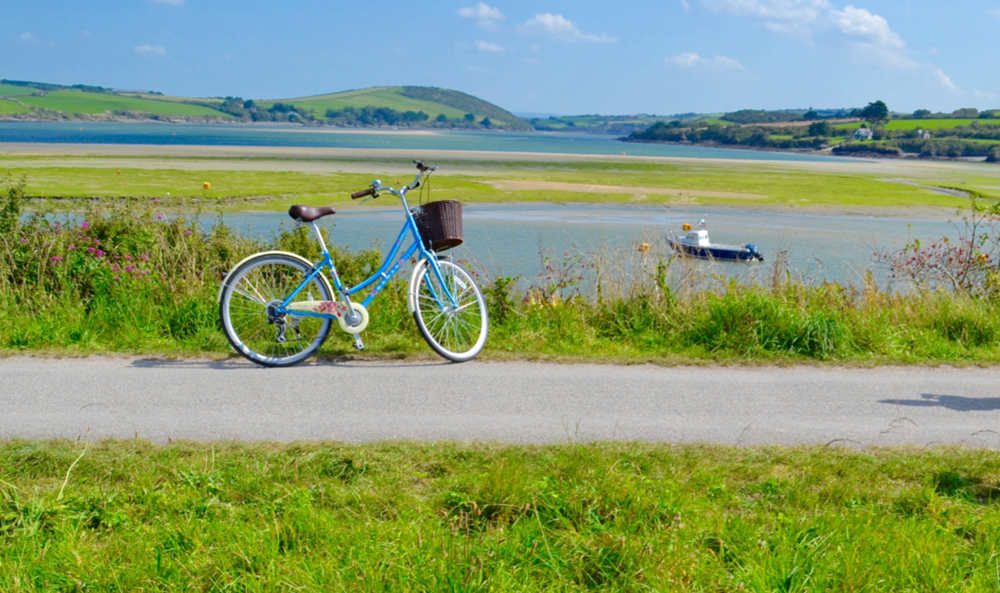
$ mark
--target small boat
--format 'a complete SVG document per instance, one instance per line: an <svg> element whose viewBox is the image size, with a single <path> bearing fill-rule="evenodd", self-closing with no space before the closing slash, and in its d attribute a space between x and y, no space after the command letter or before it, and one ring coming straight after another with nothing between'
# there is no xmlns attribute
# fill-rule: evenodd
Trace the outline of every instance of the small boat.
<svg viewBox="0 0 1000 593"><path fill-rule="evenodd" d="M705 220L700 220L698 229L693 229L688 222L683 225L684 235L677 237L671 233L667 238L668 243L676 252L691 256L710 259L740 261L763 261L764 258L753 244L733 245L711 243L708 232L705 226Z"/></svg>

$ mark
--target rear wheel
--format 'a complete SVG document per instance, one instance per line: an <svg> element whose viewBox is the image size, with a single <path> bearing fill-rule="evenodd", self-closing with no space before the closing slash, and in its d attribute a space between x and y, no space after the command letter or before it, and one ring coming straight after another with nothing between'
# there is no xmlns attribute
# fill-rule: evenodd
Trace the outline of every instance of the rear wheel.
<svg viewBox="0 0 1000 593"><path fill-rule="evenodd" d="M313 266L303 259L283 254L262 254L244 262L227 276L220 298L220 319L225 335L236 351L255 363L267 366L286 366L300 362L314 353L327 337L331 324L331 319L281 313L277 310L281 303L306 277ZM332 291L323 277L318 274L296 296L296 301L332 301Z"/></svg>
<svg viewBox="0 0 1000 593"><path fill-rule="evenodd" d="M442 357L457 362L463 362L475 358L484 346L488 332L488 313L482 293L470 275L458 265L446 260L437 261L442 276L439 280L428 260L423 260L410 288L411 301L414 305L413 314L419 331L428 344ZM454 299L454 304L448 296L449 292Z"/></svg>

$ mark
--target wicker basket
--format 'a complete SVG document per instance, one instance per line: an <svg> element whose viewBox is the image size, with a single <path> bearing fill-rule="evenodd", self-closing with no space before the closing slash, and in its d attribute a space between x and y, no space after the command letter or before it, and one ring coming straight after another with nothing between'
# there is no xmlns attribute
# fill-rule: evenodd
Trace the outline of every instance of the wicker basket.
<svg viewBox="0 0 1000 593"><path fill-rule="evenodd" d="M436 251L443 251L459 245L463 242L462 213L461 202L454 200L441 200L427 203L413 210L414 218L421 236L427 248Z"/></svg>

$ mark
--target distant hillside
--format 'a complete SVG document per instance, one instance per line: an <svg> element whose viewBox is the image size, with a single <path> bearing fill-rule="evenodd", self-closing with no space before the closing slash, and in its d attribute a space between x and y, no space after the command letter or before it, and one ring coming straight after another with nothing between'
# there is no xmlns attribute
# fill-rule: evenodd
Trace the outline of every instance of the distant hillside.
<svg viewBox="0 0 1000 593"><path fill-rule="evenodd" d="M86 119L91 120L151 119L167 121L247 121L282 122L357 127L419 127L530 130L531 125L502 108L467 94L452 90L418 86L378 87L301 98L257 100L239 97L207 98L172 97L151 91L126 91L88 85L62 85L39 82L0 79L0 118L30 120Z"/></svg>

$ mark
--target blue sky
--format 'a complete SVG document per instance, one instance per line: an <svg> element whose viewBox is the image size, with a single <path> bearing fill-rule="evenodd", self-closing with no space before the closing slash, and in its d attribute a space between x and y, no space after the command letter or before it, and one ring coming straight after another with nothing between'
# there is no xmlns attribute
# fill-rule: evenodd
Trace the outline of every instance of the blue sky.
<svg viewBox="0 0 1000 593"><path fill-rule="evenodd" d="M880 98L897 112L923 108L948 112L961 107L1000 108L1000 0L923 1L831 0L628 0L620 1L518 0L403 2L397 0L266 2L217 0L37 1L8 3L0 13L0 77L72 84L81 83L193 96L238 95L247 98L289 98L370 86L404 84L438 86L468 92L515 112L628 114L731 111L742 108L858 107Z"/></svg>

